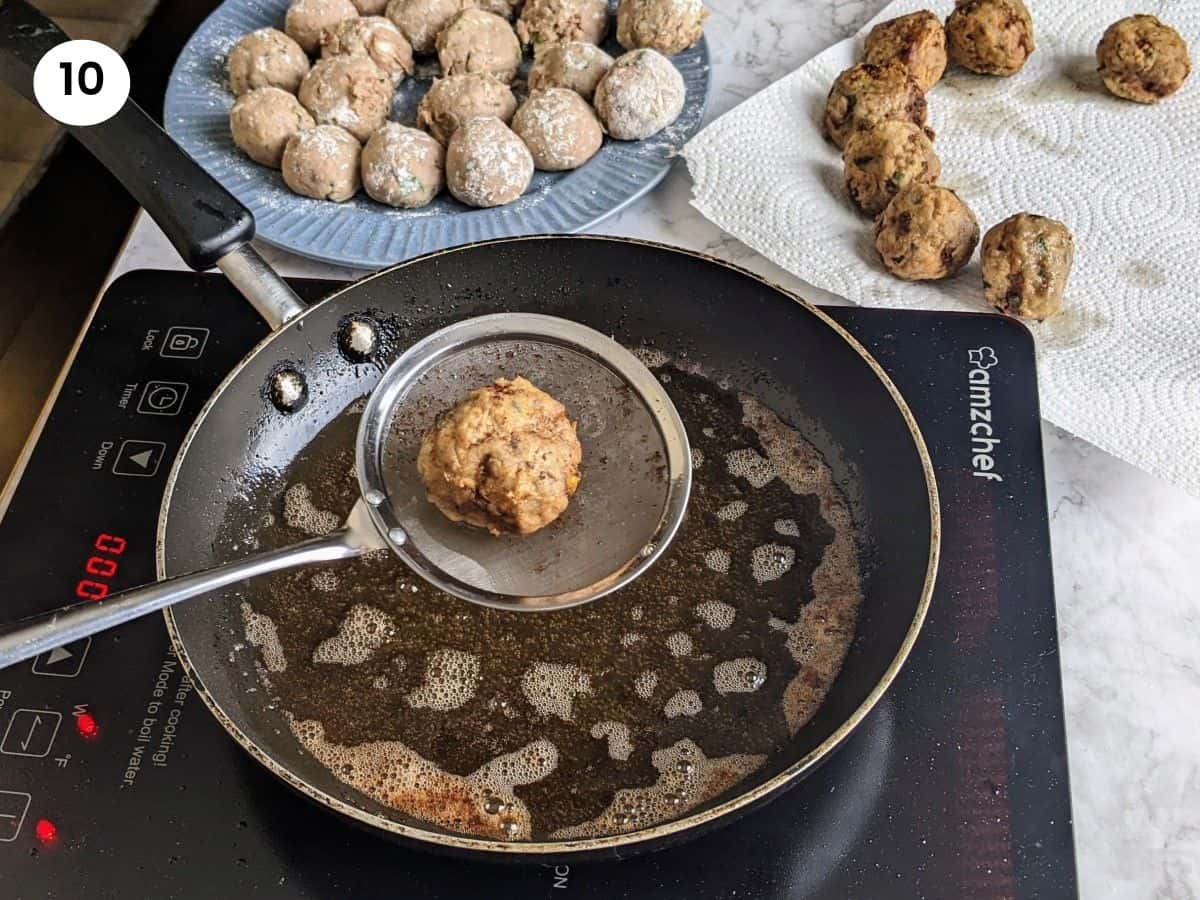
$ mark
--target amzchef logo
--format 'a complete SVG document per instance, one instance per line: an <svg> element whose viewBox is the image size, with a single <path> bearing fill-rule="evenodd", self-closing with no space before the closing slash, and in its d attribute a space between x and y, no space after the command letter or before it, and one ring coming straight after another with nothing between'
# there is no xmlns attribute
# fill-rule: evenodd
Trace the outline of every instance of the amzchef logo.
<svg viewBox="0 0 1200 900"><path fill-rule="evenodd" d="M995 451L1002 441L996 434L996 424L993 419L990 371L1000 363L995 350L989 346L968 350L970 369L968 374L971 460L973 475L990 481L1003 482L1003 476L996 471Z"/></svg>

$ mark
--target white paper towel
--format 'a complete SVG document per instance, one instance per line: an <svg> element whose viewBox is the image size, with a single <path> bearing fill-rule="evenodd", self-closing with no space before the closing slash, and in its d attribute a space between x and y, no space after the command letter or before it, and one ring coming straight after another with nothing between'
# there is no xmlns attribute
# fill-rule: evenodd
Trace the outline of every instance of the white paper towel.
<svg viewBox="0 0 1200 900"><path fill-rule="evenodd" d="M1012 213L1028 211L1063 220L1075 232L1077 252L1063 313L1044 323L1029 323L1038 348L1043 416L1108 451L1200 495L1200 70L1176 95L1150 107L1108 96L1096 72L1095 47L1108 24L1134 12L1151 12L1176 27L1200 56L1200 2L1029 0L1038 48L1019 75L1009 78L977 76L955 67L927 94L945 186L955 189L976 213L983 231ZM957 277L942 282L906 283L887 275L874 250L872 225L845 197L840 154L821 134L820 121L828 91L837 74L859 60L866 27L858 36L839 43L708 126L682 150L695 183L693 204L720 227L809 283L865 305L986 311L977 256ZM875 22L926 7L946 16L952 4L897 0Z"/></svg>

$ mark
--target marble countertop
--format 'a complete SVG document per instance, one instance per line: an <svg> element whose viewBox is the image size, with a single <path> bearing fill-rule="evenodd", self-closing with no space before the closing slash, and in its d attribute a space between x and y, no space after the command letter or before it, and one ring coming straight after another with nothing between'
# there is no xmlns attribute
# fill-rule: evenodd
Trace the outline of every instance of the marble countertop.
<svg viewBox="0 0 1200 900"><path fill-rule="evenodd" d="M1082 897L1148 897L1190 900L1200 894L1200 549L1200 501L1047 424L1044 435L1079 879ZM885 5L887 0L705 0L712 13L707 29L713 59L713 90L709 121L859 28ZM596 228L595 232L640 237L699 250L738 263L816 302L837 302L827 294L801 282L716 228L689 205L690 180L681 161L657 190ZM138 268L180 268L181 262L156 227L141 214L111 274ZM300 259L266 248L263 253L286 274L351 278L357 273Z"/></svg>

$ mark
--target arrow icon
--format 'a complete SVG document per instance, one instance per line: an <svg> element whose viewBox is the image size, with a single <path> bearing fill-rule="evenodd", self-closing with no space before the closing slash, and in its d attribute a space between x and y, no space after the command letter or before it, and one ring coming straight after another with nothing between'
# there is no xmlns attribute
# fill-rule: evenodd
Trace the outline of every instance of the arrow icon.
<svg viewBox="0 0 1200 900"><path fill-rule="evenodd" d="M64 647L58 647L51 650L48 655L47 662L52 665L73 657L73 653Z"/></svg>
<svg viewBox="0 0 1200 900"><path fill-rule="evenodd" d="M143 469L148 467L153 456L153 451L147 450L130 456L129 459Z"/></svg>
<svg viewBox="0 0 1200 900"><path fill-rule="evenodd" d="M37 729L41 725L42 721L41 716L35 714L27 736L21 743L21 750L28 750L30 744Z"/></svg>

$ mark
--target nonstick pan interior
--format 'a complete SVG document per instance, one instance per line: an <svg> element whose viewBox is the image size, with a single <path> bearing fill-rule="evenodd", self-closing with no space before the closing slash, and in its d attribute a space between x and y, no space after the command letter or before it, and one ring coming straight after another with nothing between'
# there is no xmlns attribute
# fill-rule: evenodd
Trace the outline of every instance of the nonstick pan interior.
<svg viewBox="0 0 1200 900"><path fill-rule="evenodd" d="M845 737L892 678L916 635L932 588L937 549L936 499L927 457L904 408L859 349L826 320L769 285L741 271L680 251L622 240L580 237L523 239L471 246L414 261L369 278L325 301L272 337L232 376L205 412L172 476L160 529L160 575L202 568L238 552L238 536L220 533L228 506L264 480L274 479L323 426L371 389L379 373L369 365L352 366L338 352L334 338L340 319L366 311L389 323L390 339L399 350L436 329L465 317L511 310L549 314L579 321L632 346L649 345L699 364L711 375L754 395L820 450L849 497L858 534L865 590L855 641L824 704L783 753L724 796L680 819L643 832L573 843L493 843L438 831L369 800L343 785L301 749L250 668L230 663L235 645L244 641L236 591L187 603L167 615L174 638L207 703L245 748L295 788L368 825L445 848L491 851L509 855L622 852L668 842L771 795L804 774ZM307 373L311 398L301 413L283 417L267 402L262 388L272 370L287 362Z"/></svg>

